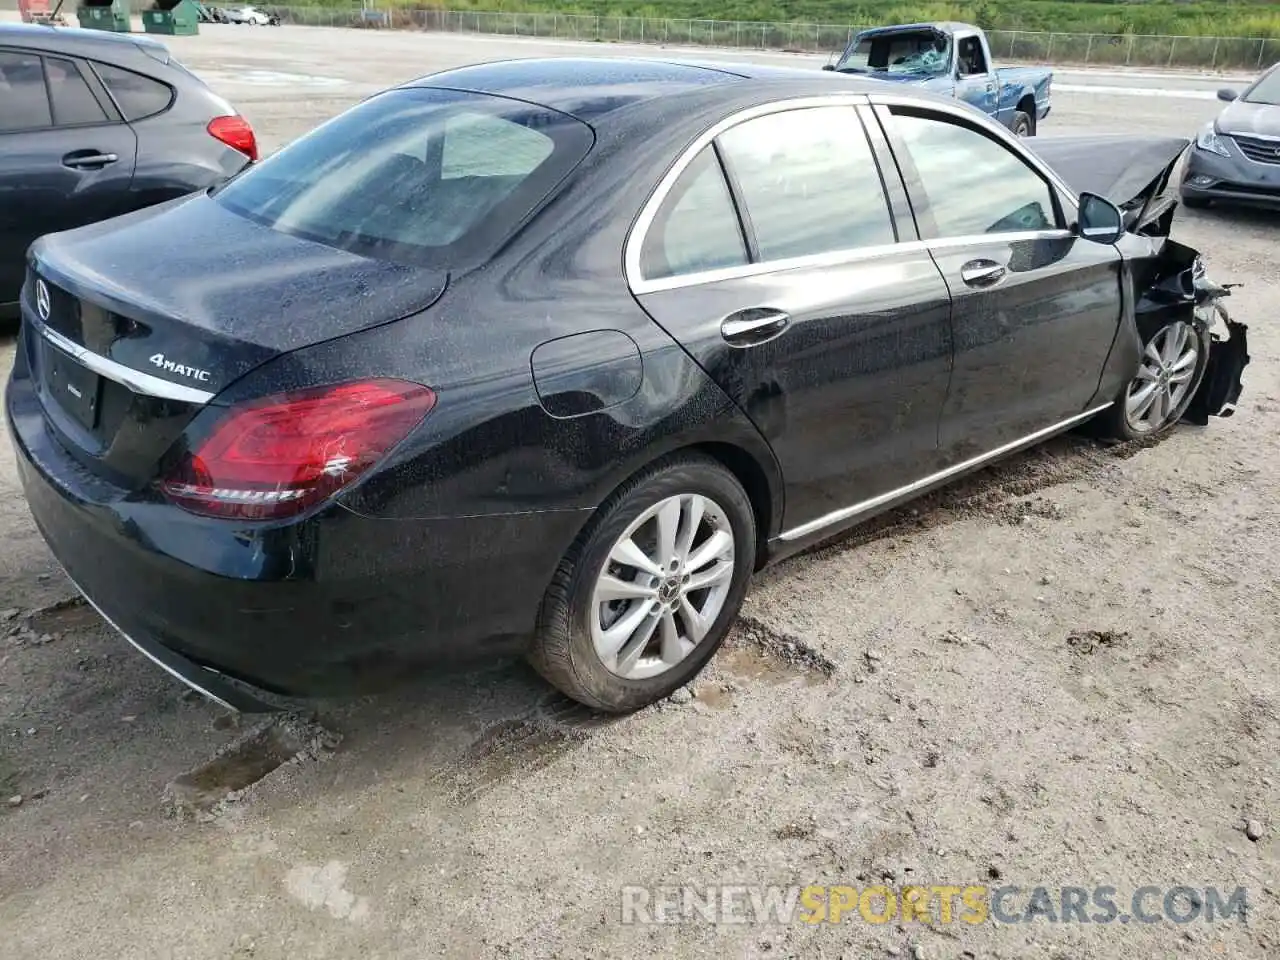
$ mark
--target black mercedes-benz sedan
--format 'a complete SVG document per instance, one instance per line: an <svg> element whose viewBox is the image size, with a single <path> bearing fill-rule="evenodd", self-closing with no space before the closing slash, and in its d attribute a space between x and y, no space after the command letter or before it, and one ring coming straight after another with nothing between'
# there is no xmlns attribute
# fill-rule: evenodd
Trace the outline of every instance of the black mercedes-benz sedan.
<svg viewBox="0 0 1280 960"><path fill-rule="evenodd" d="M619 59L505 61L439 73L369 98L216 189L40 240L30 250L17 363L6 391L7 418L31 512L53 552L89 601L143 653L212 697L245 710L288 697L372 690L418 666L462 665L519 653L569 696L606 711L631 711L666 695L698 673L727 635L754 571L991 461L1085 422L1108 438L1153 437L1182 420L1226 413L1239 395L1246 329L1227 316L1194 251L1169 239L1169 179L1186 141L1112 138L1099 148L1038 138L1036 152L974 109L916 91L805 71Z"/></svg>

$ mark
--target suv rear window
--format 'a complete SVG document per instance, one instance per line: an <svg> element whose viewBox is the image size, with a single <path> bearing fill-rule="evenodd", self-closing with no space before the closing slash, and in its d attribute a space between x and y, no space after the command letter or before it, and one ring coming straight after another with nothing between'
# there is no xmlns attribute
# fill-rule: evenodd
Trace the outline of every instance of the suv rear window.
<svg viewBox="0 0 1280 960"><path fill-rule="evenodd" d="M369 99L298 139L214 192L215 200L228 209L278 231L366 256L448 268L483 248L507 239L522 219L586 154L592 145L591 128L568 115L522 102L469 92L416 88L391 91Z"/></svg>

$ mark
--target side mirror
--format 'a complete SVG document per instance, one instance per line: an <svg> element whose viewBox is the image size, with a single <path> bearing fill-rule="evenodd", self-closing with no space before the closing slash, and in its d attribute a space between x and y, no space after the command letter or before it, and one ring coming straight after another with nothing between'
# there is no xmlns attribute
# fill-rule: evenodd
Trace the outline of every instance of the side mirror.
<svg viewBox="0 0 1280 960"><path fill-rule="evenodd" d="M1222 88L1217 91L1217 98L1222 101L1229 102L1233 102L1238 98L1238 94L1236 91L1229 88Z"/></svg>
<svg viewBox="0 0 1280 960"><path fill-rule="evenodd" d="M828 63L823 65L822 68L823 71L834 71L836 67L832 64Z"/></svg>
<svg viewBox="0 0 1280 960"><path fill-rule="evenodd" d="M1125 230L1122 212L1113 203L1099 196L1084 192L1079 198L1078 231L1080 236L1092 242L1109 245L1117 242L1124 236Z"/></svg>

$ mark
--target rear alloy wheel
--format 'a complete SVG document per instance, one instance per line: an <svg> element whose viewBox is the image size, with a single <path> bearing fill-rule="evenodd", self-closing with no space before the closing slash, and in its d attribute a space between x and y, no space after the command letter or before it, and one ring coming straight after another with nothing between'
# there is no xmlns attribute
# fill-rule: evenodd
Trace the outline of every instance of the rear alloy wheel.
<svg viewBox="0 0 1280 960"><path fill-rule="evenodd" d="M698 455L663 464L632 480L603 506L588 532L561 565L544 601L539 632L530 656L535 669L566 694L593 707L614 712L632 711L665 697L695 676L720 646L742 601L754 564L756 530L750 501L735 477L716 462Z"/></svg>
<svg viewBox="0 0 1280 960"><path fill-rule="evenodd" d="M1016 111L1014 118L1014 122L1012 126L1012 132L1019 137L1030 137L1034 135L1034 126L1030 115L1023 111Z"/></svg>
<svg viewBox="0 0 1280 960"><path fill-rule="evenodd" d="M1172 428L1183 416L1202 380L1207 362L1207 350L1200 334L1188 321L1174 321L1162 327L1147 341L1136 373L1114 405L1104 415L1103 434L1122 441L1156 436Z"/></svg>

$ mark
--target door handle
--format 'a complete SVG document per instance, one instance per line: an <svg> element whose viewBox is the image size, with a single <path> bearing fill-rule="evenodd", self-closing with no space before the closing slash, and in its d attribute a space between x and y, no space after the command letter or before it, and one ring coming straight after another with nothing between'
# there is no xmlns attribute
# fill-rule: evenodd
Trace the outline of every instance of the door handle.
<svg viewBox="0 0 1280 960"><path fill-rule="evenodd" d="M91 168L105 166L116 162L120 159L116 153L71 153L62 158L63 165L72 168Z"/></svg>
<svg viewBox="0 0 1280 960"><path fill-rule="evenodd" d="M755 307L735 312L724 319L721 324L722 338L733 347L748 347L767 342L782 333L790 323L790 314L771 308Z"/></svg>
<svg viewBox="0 0 1280 960"><path fill-rule="evenodd" d="M1007 272L1004 266L992 260L980 259L967 262L961 267L961 279L968 285L974 287L985 287L994 285L1004 278Z"/></svg>

